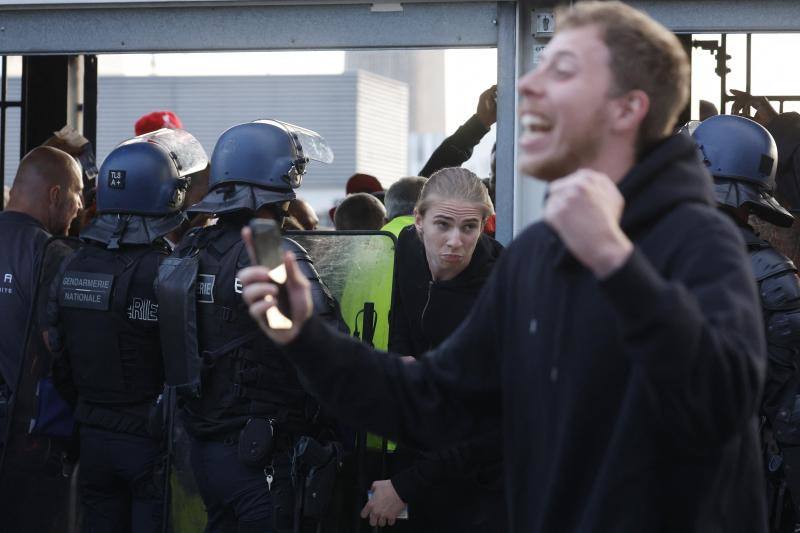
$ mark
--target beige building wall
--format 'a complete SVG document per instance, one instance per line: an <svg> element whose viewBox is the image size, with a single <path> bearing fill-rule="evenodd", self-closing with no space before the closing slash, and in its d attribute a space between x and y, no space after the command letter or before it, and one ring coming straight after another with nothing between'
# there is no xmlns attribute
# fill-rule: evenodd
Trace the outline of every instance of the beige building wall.
<svg viewBox="0 0 800 533"><path fill-rule="evenodd" d="M386 50L384 51L360 51L346 52L345 70L364 70L406 83L409 87L409 114L408 125L410 133L421 134L445 134L445 50Z"/></svg>

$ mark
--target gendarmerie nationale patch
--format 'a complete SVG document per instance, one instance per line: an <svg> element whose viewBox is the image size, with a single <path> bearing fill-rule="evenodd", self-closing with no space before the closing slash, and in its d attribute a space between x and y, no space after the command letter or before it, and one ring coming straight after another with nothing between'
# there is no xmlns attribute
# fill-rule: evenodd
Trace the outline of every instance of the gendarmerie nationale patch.
<svg viewBox="0 0 800 533"><path fill-rule="evenodd" d="M113 285L114 276L110 274L81 272L77 271L67 271L62 280L59 302L62 307L68 307L99 310L108 310L110 305L110 296Z"/></svg>
<svg viewBox="0 0 800 533"><path fill-rule="evenodd" d="M196 298L198 303L214 303L214 296L213 292L215 283L215 275L203 274L199 274L198 277L196 287Z"/></svg>

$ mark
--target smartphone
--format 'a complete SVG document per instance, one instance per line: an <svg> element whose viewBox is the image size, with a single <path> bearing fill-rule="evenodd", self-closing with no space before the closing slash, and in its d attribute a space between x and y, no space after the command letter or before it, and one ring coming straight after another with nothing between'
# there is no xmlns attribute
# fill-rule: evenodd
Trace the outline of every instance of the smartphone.
<svg viewBox="0 0 800 533"><path fill-rule="evenodd" d="M273 220L265 219L252 219L249 224L252 235L252 243L256 261L260 265L269 269L270 279L279 286L278 305L270 308L266 314L269 326L273 329L289 329L293 326L290 317L288 295L284 286L287 276L285 266L283 262L280 227Z"/></svg>

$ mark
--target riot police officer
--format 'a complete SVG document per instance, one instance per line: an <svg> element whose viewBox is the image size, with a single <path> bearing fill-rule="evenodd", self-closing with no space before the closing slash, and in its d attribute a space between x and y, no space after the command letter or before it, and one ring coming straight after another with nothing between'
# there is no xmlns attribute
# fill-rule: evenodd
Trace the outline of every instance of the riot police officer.
<svg viewBox="0 0 800 533"><path fill-rule="evenodd" d="M177 387L180 416L191 439L192 470L208 514L207 532L239 532L290 531L301 528L302 516L312 517L314 512L301 513L302 499L294 488L304 483L296 475L303 468L297 461L298 443L320 449L329 473L336 467L335 446L322 444L329 438L317 404L302 389L294 371L271 342L258 331L241 298L242 285L234 275L250 261L240 233L251 218L273 219L280 226L310 159L329 163L333 156L323 139L313 132L274 120L262 120L233 126L221 135L212 155L208 195L188 210L192 213L208 213L218 217L217 224L189 232L161 268L158 285L165 353L172 359L166 363L167 383ZM307 253L291 239L282 238L283 249L293 251L313 287L315 311L333 321L339 319L336 304L318 276Z"/></svg>
<svg viewBox="0 0 800 533"><path fill-rule="evenodd" d="M769 243L759 237L748 223L750 214L767 223L782 227L790 227L795 219L773 197L778 156L776 144L769 132L759 124L747 118L727 115L709 117L697 126L693 134L704 161L714 178L715 195L721 210L731 216L739 228L749 251L761 298L769 356L768 373L762 405L764 423L762 433L765 449L771 532L794 532L798 516L796 510L800 500L800 478L795 471L800 468L800 393L797 368L800 352L800 281L796 266Z"/></svg>
<svg viewBox="0 0 800 533"><path fill-rule="evenodd" d="M80 426L80 493L84 508L83 532L157 532L163 527L164 457L156 406L163 389L163 364L159 339L158 306L153 286L160 262L169 254L163 236L183 223L184 195L193 174L205 168L208 162L203 148L195 138L184 131L163 129L125 141L108 155L100 170L97 191L97 216L79 235L84 244L64 260L52 287L48 309L50 347L57 353L53 368L57 389L75 408L75 417Z"/></svg>

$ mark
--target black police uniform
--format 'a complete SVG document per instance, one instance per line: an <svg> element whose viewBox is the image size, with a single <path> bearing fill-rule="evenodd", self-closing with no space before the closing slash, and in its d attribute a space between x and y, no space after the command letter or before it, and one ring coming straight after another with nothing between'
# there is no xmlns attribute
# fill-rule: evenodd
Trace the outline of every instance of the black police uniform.
<svg viewBox="0 0 800 533"><path fill-rule="evenodd" d="M161 316L167 385L175 387L184 424L192 439L192 468L208 514L207 532L250 531L290 531L312 527L325 506L320 503L330 492L318 484L306 491L313 479L333 482L333 476L316 475L323 470L335 473L339 454L332 439L324 445L326 424L320 422L318 406L304 393L293 370L250 317L241 296L242 288L235 273L249 263L240 232L251 217L265 209L279 219L283 216L282 205L294 198L310 159L330 163L334 157L326 142L316 132L274 120L259 120L230 127L218 139L211 159L208 195L187 211L220 217L216 226L195 230L186 235L159 272L158 293L163 305ZM339 316L336 304L319 279L307 254L296 244L284 238L283 247L294 252L315 293L315 312L335 322Z"/></svg>
<svg viewBox="0 0 800 533"><path fill-rule="evenodd" d="M762 407L765 422L762 432L765 447L766 471L768 478L768 502L770 511L771 531L782 532L793 532L798 515L796 510L800 493L800 473L796 474L795 469L800 467L800 376L797 369L800 353L800 280L797 269L791 260L772 247L769 242L759 238L749 227L742 227L741 231L748 248L762 303L769 360Z"/></svg>
<svg viewBox="0 0 800 533"><path fill-rule="evenodd" d="M0 531L62 531L69 515L70 465L64 461L68 455L70 426L68 416L59 419L61 434L52 433L41 423L32 424L32 420L56 422L51 413L66 414L67 407L57 395L37 394L37 390L53 390L50 375L50 355L43 343L41 333L44 328L40 315L47 301L47 284L55 275L61 260L73 250L64 239L53 239L42 224L30 215L20 212L0 211L0 237L4 250L0 257L0 458L0 516Z"/></svg>
<svg viewBox="0 0 800 533"><path fill-rule="evenodd" d="M208 160L199 142L183 130L161 130L124 141L107 156L98 176L97 215L81 232L82 246L65 259L52 286L48 308L50 344L57 356L52 369L60 393L75 406L75 416L80 428L80 485L83 508L83 531L92 533L115 532L148 533L162 530L167 459L161 437L162 422L158 401L165 385L159 321L159 309L154 286L161 261L169 254L163 237L186 220L181 208L192 174L206 168Z"/></svg>
<svg viewBox="0 0 800 533"><path fill-rule="evenodd" d="M767 241L760 238L744 220L744 214L750 214L770 224L781 227L790 227L795 219L772 195L775 189L778 153L775 141L767 130L752 120L738 116L720 115L709 118L698 125L692 134L704 162L714 177L714 192L718 203L737 223L747 247L758 286L765 327L768 357L767 377L761 406L762 420L761 434L766 459L765 464L768 479L767 490L770 532L795 532L796 513L791 494L800 495L800 464L800 405L795 406L800 391L797 368L800 345L800 280L797 269L790 259L779 252Z"/></svg>
<svg viewBox="0 0 800 533"><path fill-rule="evenodd" d="M223 218L217 225L192 231L187 235L173 252L173 256L184 257L200 252L197 282L197 333L199 350L203 360L200 396L183 395L179 400L182 419L192 439L192 465L198 487L208 511L208 532L247 531L292 531L295 518L295 495L289 475L291 453L300 436L309 436L323 441L332 436L321 418L319 406L302 389L294 370L251 318L241 297L242 287L235 274L249 263L248 255L240 235L242 223L228 222ZM311 281L315 312L333 322L337 322L338 312L335 302L320 280L307 253L296 242L283 238L284 249L293 251L303 273ZM240 449L244 445L264 446L264 429L272 433L272 454L248 461ZM271 421L271 430L265 421ZM254 429L260 423L261 431Z"/></svg>
<svg viewBox="0 0 800 533"><path fill-rule="evenodd" d="M124 245L118 249L107 249L104 243L89 241L65 260L51 292L50 317L59 335L53 346L61 353L53 365L60 393L75 404L75 417L80 425L81 474L80 479L81 496L84 507L84 532L155 532L162 528L164 477L163 464L164 454L160 435L153 429L157 400L163 389L163 369L158 322L158 305L153 285L160 263L168 253L164 243L148 245Z"/></svg>
<svg viewBox="0 0 800 533"><path fill-rule="evenodd" d="M29 215L20 212L0 211L0 240L3 244L4 253L0 254L0 315L2 319L3 333L0 338L0 398L7 401L17 381L25 340L24 336L33 308L33 300L37 281L36 277L46 244L50 235L39 221Z"/></svg>

